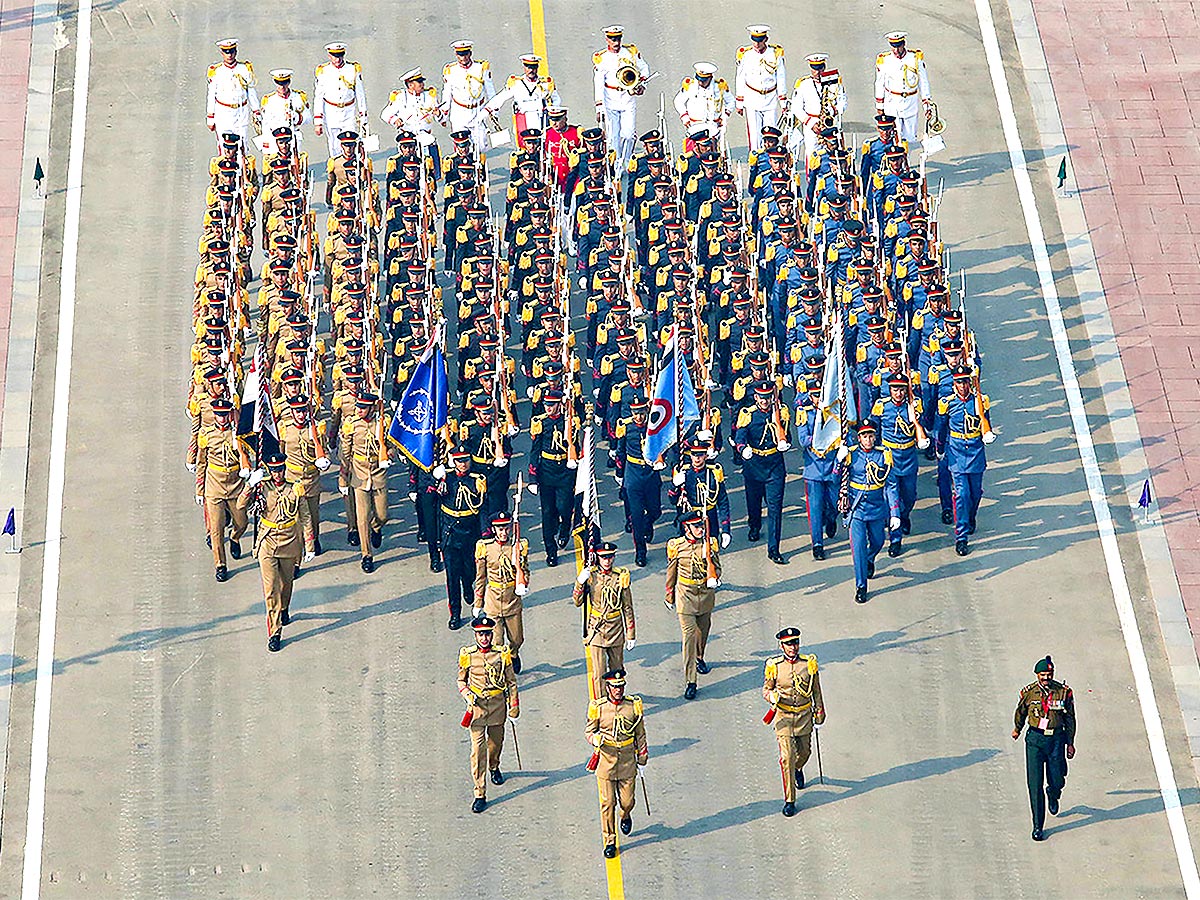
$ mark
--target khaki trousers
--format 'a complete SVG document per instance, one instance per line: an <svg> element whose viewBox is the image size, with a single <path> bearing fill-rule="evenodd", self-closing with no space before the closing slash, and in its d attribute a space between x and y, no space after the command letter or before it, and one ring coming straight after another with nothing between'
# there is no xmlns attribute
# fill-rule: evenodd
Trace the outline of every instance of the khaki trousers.
<svg viewBox="0 0 1200 900"><path fill-rule="evenodd" d="M283 611L289 609L293 589L294 571L299 559L293 556L281 557L263 553L258 556L267 612L267 623L268 637L281 633L281 617Z"/></svg>
<svg viewBox="0 0 1200 900"><path fill-rule="evenodd" d="M786 802L794 802L796 793L796 771L802 769L810 757L812 737L810 733L795 735L777 732L780 764L784 790L784 798Z"/></svg>
<svg viewBox="0 0 1200 900"><path fill-rule="evenodd" d="M495 647L505 643L505 637L507 633L507 643L514 654L518 653L523 643L523 621L522 612L518 611L513 616L494 616L496 624L493 631L493 641Z"/></svg>
<svg viewBox="0 0 1200 900"><path fill-rule="evenodd" d="M470 728L471 740L471 766L474 785L474 795L477 799L486 797L487 774L490 769L498 768L505 735L504 725L477 726L473 724Z"/></svg>
<svg viewBox="0 0 1200 900"><path fill-rule="evenodd" d="M618 800L623 817L628 816L634 808L636 799L636 778L621 780L601 778L598 781L601 810L601 826L604 846L616 844L616 808Z"/></svg>
<svg viewBox="0 0 1200 900"><path fill-rule="evenodd" d="M309 518L306 524L303 537L305 550L309 552L315 552L315 543L320 533L320 512L321 492L319 480L315 480L312 485L305 485L305 500L308 506Z"/></svg>
<svg viewBox="0 0 1200 900"><path fill-rule="evenodd" d="M369 536L374 532L379 532L388 521L387 494L385 488L367 490L356 487L353 491L357 528L360 538L361 554L364 558L373 554Z"/></svg>
<svg viewBox="0 0 1200 900"><path fill-rule="evenodd" d="M711 626L711 613L696 615L678 613L682 635L682 646L685 674L685 683L695 683L697 679L696 661L703 658Z"/></svg>
<svg viewBox="0 0 1200 900"><path fill-rule="evenodd" d="M248 521L245 509L239 509L234 499L224 500L210 500L206 498L205 507L208 533L212 546L214 566L227 566L225 542L225 512L232 524L231 540L239 541L247 529Z"/></svg>
<svg viewBox="0 0 1200 900"><path fill-rule="evenodd" d="M623 667L624 643L619 643L612 647L599 647L588 644L585 649L591 665L592 689L592 699L601 699L606 696L603 685L602 676L608 671Z"/></svg>

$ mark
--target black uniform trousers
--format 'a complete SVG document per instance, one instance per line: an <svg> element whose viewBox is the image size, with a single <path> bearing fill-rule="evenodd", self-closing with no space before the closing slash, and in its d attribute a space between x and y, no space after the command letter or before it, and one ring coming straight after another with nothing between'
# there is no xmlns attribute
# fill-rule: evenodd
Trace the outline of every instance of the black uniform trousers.
<svg viewBox="0 0 1200 900"><path fill-rule="evenodd" d="M459 518L443 514L442 542L447 582L449 614L453 617L461 617L464 597L473 605L474 580L476 571L475 554L476 545L481 535L478 515L473 515Z"/></svg>
<svg viewBox="0 0 1200 900"><path fill-rule="evenodd" d="M1066 742L1063 734L1046 735L1030 728L1026 731L1025 740L1027 780L1034 828L1040 830L1044 828L1046 799L1056 800L1061 796L1067 772L1067 762L1065 752Z"/></svg>
<svg viewBox="0 0 1200 900"><path fill-rule="evenodd" d="M558 543L565 543L570 535L572 512L574 503L575 471L564 464L543 459L539 468L538 486L541 511L543 545L546 553L557 552Z"/></svg>
<svg viewBox="0 0 1200 900"><path fill-rule="evenodd" d="M767 510L767 544L769 554L778 554L780 549L783 499L786 480L786 467L782 454L777 452L766 457L753 456L748 460L743 461L742 469L745 482L745 492L749 530L760 533L762 524L762 508L765 499Z"/></svg>

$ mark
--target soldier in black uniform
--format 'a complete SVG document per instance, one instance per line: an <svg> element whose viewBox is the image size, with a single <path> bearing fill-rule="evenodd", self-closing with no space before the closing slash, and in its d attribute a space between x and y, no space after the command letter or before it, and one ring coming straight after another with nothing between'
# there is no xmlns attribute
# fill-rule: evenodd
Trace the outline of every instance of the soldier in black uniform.
<svg viewBox="0 0 1200 900"><path fill-rule="evenodd" d="M1076 728L1073 694L1069 686L1054 679L1054 664L1048 655L1036 663L1034 669L1037 680L1021 689L1014 715L1014 728L1011 735L1014 741L1018 739L1023 728L1028 725L1026 736L1026 770L1033 822L1032 840L1044 841L1044 822L1047 803L1051 815L1057 815L1067 772L1067 761L1075 756L1074 739Z"/></svg>
<svg viewBox="0 0 1200 900"><path fill-rule="evenodd" d="M542 535L548 566L557 566L559 550L566 547L570 534L576 474L575 469L569 465L568 421L563 412L563 396L560 390L550 390L544 395L545 413L532 419L530 425L532 441L529 466L530 490L540 496L542 516ZM572 412L571 443L575 442L580 432L579 422Z"/></svg>
<svg viewBox="0 0 1200 900"><path fill-rule="evenodd" d="M434 474L440 477L437 491L440 497L440 510L442 522L441 549L446 567L450 629L455 630L461 626L462 598L473 598L475 571L474 555L476 544L481 537L480 511L484 504L487 486L486 477L472 471L471 455L465 448L457 447L448 453L454 468L447 473L443 467L435 467Z"/></svg>
<svg viewBox="0 0 1200 900"><path fill-rule="evenodd" d="M673 485L667 495L677 507L677 523L682 521L693 510L708 517L710 535L716 537L719 533L722 550L730 544L731 514L729 500L722 467L719 463L710 462L709 454L711 446L705 442L697 440L688 449L688 463L682 458L672 477Z"/></svg>
<svg viewBox="0 0 1200 900"><path fill-rule="evenodd" d="M490 397L479 395L473 398L470 406L473 417L466 420L460 425L460 445L470 453L474 470L485 473L487 487L483 511L483 521L489 523L495 513L507 512L508 492L511 484L510 463L513 451L506 421L496 422L496 412Z"/></svg>
<svg viewBox="0 0 1200 900"><path fill-rule="evenodd" d="M779 404L778 412L779 422L775 421L775 390L770 381L756 384L754 406L743 408L737 417L734 437L736 449L743 462L741 468L744 477L749 529L748 539L753 542L760 538L764 497L767 508L767 536L768 558L775 564L785 563L780 548L784 489L787 475L784 454L791 449L789 412L785 405Z"/></svg>

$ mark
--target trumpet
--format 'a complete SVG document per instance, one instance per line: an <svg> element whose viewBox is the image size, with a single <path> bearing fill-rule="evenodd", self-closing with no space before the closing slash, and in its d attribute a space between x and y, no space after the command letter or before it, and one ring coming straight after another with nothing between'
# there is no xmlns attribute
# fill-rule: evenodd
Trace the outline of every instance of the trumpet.
<svg viewBox="0 0 1200 900"><path fill-rule="evenodd" d="M946 128L945 123L939 114L937 104L930 100L926 108L926 132L930 135L936 136L942 134Z"/></svg>
<svg viewBox="0 0 1200 900"><path fill-rule="evenodd" d="M635 65L628 63L618 68L614 77L622 89L634 95L639 95L644 92L646 83L661 73L655 72L644 78Z"/></svg>

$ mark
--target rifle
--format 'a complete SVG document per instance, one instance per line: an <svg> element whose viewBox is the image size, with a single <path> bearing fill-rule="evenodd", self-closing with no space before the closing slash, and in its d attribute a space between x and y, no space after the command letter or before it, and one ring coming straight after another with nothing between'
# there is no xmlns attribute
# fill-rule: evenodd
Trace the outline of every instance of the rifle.
<svg viewBox="0 0 1200 900"><path fill-rule="evenodd" d="M963 343L966 364L970 366L973 372L972 383L975 399L976 411L980 421L982 435L992 432L989 418L983 403L983 396L981 391L979 367L976 363L976 349L974 343L974 334L968 329L965 299L966 295L965 284L965 271L960 269L960 288L959 292L960 310L962 315Z"/></svg>
<svg viewBox="0 0 1200 900"><path fill-rule="evenodd" d="M849 466L844 464L839 481L838 504L838 510L847 516L850 512L850 501ZM845 387L845 376L839 376L838 383L839 426L844 445L847 433L847 403ZM840 311L835 312L837 332L834 343L835 351L842 356L838 361L840 367L846 366L844 336L844 324Z"/></svg>

